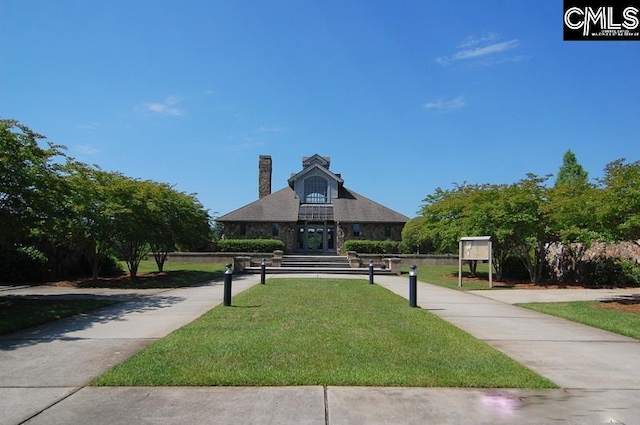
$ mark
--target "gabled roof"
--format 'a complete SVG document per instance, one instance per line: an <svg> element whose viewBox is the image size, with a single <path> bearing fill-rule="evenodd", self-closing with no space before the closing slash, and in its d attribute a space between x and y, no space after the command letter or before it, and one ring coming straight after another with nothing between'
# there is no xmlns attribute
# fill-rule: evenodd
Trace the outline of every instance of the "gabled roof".
<svg viewBox="0 0 640 425"><path fill-rule="evenodd" d="M374 201L344 187L339 189L339 197L333 200L335 221L342 222L353 222L358 223L369 222L392 223L406 223L409 218Z"/></svg>
<svg viewBox="0 0 640 425"><path fill-rule="evenodd" d="M287 187L285 188L259 199L247 205L218 218L217 221L222 222L243 221L296 222L298 219L298 210L300 202L293 189Z"/></svg>
<svg viewBox="0 0 640 425"><path fill-rule="evenodd" d="M344 182L340 175L335 174L319 164L316 163L312 165L305 168L299 172L293 175L288 179L288 183L290 187L294 187L295 181L302 179L306 175L312 171L317 169L319 170L333 180L337 181L340 187Z"/></svg>

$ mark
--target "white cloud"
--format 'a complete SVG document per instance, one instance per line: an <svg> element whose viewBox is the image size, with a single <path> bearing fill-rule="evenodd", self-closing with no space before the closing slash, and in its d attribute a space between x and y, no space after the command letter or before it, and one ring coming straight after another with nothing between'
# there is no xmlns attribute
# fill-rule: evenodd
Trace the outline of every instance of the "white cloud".
<svg viewBox="0 0 640 425"><path fill-rule="evenodd" d="M179 108L178 105L180 103L180 99L175 96L168 96L164 102L158 103L143 103L139 109L144 113L164 115L170 115L177 116L184 115L183 109Z"/></svg>
<svg viewBox="0 0 640 425"><path fill-rule="evenodd" d="M440 98L436 100L426 103L422 105L425 109L438 112L448 112L463 108L468 104L464 96L461 95L453 98Z"/></svg>
<svg viewBox="0 0 640 425"><path fill-rule="evenodd" d="M86 145L79 145L74 147L73 149L81 154L89 156L92 155L96 155L102 152L98 149L89 145L84 144Z"/></svg>
<svg viewBox="0 0 640 425"><path fill-rule="evenodd" d="M91 123L82 124L77 126L78 129L87 129L94 130L102 126L100 124L96 122L89 122Z"/></svg>
<svg viewBox="0 0 640 425"><path fill-rule="evenodd" d="M436 58L436 62L441 65L447 65L454 62L488 58L491 60L485 63L493 64L503 62L509 62L518 61L500 54L515 49L519 46L520 41L516 39L499 42L495 42L498 36L494 33L490 33L482 37L469 37L459 44L456 52L452 55ZM527 58L523 55L519 55L515 58Z"/></svg>
<svg viewBox="0 0 640 425"><path fill-rule="evenodd" d="M499 36L495 33L489 33L483 36L477 37L474 35L470 36L458 45L458 49L467 49L479 44L487 42L492 41Z"/></svg>

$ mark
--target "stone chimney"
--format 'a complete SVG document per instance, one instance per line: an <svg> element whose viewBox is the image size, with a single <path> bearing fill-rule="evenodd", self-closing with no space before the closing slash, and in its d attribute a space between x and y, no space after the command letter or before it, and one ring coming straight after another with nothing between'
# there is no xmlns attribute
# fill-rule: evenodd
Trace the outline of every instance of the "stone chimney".
<svg viewBox="0 0 640 425"><path fill-rule="evenodd" d="M271 194L272 167L272 160L270 155L259 155L259 198L263 198L263 197Z"/></svg>

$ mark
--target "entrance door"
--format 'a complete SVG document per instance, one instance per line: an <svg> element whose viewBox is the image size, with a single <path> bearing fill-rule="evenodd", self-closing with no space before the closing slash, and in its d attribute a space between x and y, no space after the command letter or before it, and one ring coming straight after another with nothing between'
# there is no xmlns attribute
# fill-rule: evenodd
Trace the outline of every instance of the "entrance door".
<svg viewBox="0 0 640 425"><path fill-rule="evenodd" d="M324 240L325 236L324 227L307 227L307 239L308 251L317 252L323 252L325 247Z"/></svg>
<svg viewBox="0 0 640 425"><path fill-rule="evenodd" d="M298 228L297 243L297 248L299 252L314 253L318 253L333 252L335 249L335 227L326 223L313 223L309 222L305 225Z"/></svg>

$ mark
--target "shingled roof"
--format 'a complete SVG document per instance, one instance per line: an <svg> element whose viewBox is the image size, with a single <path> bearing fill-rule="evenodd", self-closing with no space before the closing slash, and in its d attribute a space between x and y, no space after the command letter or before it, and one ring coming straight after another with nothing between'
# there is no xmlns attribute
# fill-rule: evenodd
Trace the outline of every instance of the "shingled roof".
<svg viewBox="0 0 640 425"><path fill-rule="evenodd" d="M218 222L297 222L299 218L299 210L311 204L301 204L293 189L287 187L218 218ZM351 190L341 186L339 197L332 200L333 210L333 219L337 222L351 222L364 223L369 222L392 223L406 223L409 218Z"/></svg>
<svg viewBox="0 0 640 425"><path fill-rule="evenodd" d="M409 218L374 201L342 186L339 192L339 197L333 200L335 221L342 222L356 222L360 223L369 222L400 223L408 222Z"/></svg>
<svg viewBox="0 0 640 425"><path fill-rule="evenodd" d="M298 222L298 210L300 202L293 189L287 187L263 197L247 205L218 218L217 221L222 222L244 221L249 222Z"/></svg>

